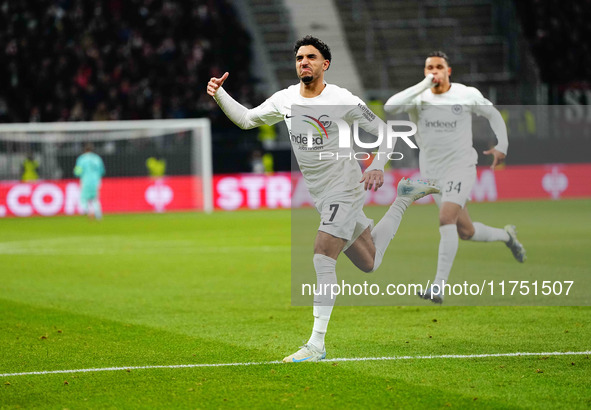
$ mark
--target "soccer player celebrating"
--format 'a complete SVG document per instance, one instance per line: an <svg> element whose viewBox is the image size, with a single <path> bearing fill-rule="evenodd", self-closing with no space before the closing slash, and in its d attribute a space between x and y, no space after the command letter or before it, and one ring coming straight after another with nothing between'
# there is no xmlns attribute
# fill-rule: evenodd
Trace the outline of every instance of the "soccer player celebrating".
<svg viewBox="0 0 591 410"><path fill-rule="evenodd" d="M76 163L74 170L74 175L80 178L80 204L83 213L88 214L89 218L95 218L98 220L102 219L102 209L99 197L99 191L101 184L102 177L105 173L104 165L100 156L93 152L94 147L92 143L85 144L85 153L78 157Z"/></svg>
<svg viewBox="0 0 591 410"><path fill-rule="evenodd" d="M247 109L232 98L221 86L230 74L226 73L220 78L212 78L208 84L207 91L215 100L230 120L244 130L265 124L272 125L283 120L287 125L294 153L307 186L321 219L314 245L313 263L317 277L318 289L337 283L335 268L338 255L342 252L363 272L372 272L378 268L388 245L396 233L404 212L413 201L430 193L439 192L437 187L425 181L402 180L398 186L398 196L379 223L372 229L373 222L365 216L362 208L365 200L365 190L377 189L383 185L383 168L387 159L385 155L376 158L363 174L353 155L353 149L339 147L339 128L335 121L322 123L317 119L326 114L325 110L342 110L337 114L349 124L357 121L364 130L376 135L385 124L358 98L347 90L325 82L324 73L331 65L331 53L329 47L317 38L307 36L296 42L294 47L296 71L300 83L277 92L258 107ZM284 362L318 361L326 357L324 339L334 302L330 294L322 294L314 298L314 326L310 339L300 350L284 358ZM298 134L298 117L304 117L317 123L319 134ZM341 157L337 160L320 160L318 155L323 152L330 153L337 152ZM386 155L386 138L379 150Z"/></svg>
<svg viewBox="0 0 591 410"><path fill-rule="evenodd" d="M393 96L386 102L385 109L391 113L407 112L418 128L416 139L420 149L419 164L422 177L436 179L442 192L433 196L439 208L440 240L436 275L432 286L418 295L437 303L443 303L442 285L447 282L458 247L458 239L487 242L502 241L509 247L517 261L524 262L526 258L525 249L517 239L515 226L507 225L502 229L490 227L479 222L471 222L466 203L476 179L477 154L472 145L472 113L487 118L499 144L483 153L493 156L492 170L501 163L507 154L508 144L506 125L497 109L475 88L456 83L451 84L450 77L452 72L447 55L439 50L430 54L426 60L424 70L425 80Z"/></svg>

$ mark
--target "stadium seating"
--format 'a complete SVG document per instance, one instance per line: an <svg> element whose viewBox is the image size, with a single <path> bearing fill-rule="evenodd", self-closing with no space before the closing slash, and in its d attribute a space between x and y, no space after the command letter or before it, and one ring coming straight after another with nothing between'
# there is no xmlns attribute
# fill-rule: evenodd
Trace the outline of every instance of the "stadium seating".
<svg viewBox="0 0 591 410"><path fill-rule="evenodd" d="M510 33L519 31L510 2L483 0L456 1L452 0L433 0L422 2L406 0L371 0L364 2L349 0L336 0L344 23L348 28L347 33L350 46L358 50L365 50L366 58L372 64L364 64L366 89L368 93L376 97L387 98L388 94L405 88L418 81L426 53L440 48L450 56L454 71L453 76L455 81L477 84L494 85L498 99L505 103L519 103L513 97L521 98L523 93L515 93L516 78L519 73L519 60L527 57L526 53L519 54L516 50L518 39L512 38ZM523 76L536 82L536 75ZM374 87L377 78L378 88Z"/></svg>

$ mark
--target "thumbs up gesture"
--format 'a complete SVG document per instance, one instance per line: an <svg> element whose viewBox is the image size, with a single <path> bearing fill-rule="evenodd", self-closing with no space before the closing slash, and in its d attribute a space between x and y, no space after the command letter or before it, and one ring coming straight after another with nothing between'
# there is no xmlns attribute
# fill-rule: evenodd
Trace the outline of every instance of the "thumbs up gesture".
<svg viewBox="0 0 591 410"><path fill-rule="evenodd" d="M213 97L217 91L223 84L230 74L226 71L221 78L218 78L212 77L208 83L207 89L207 93L211 96Z"/></svg>

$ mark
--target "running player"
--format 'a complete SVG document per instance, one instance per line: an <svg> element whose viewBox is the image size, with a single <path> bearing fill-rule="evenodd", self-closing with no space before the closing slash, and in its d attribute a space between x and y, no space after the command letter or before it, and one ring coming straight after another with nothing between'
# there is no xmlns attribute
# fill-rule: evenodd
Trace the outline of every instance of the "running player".
<svg viewBox="0 0 591 410"><path fill-rule="evenodd" d="M476 179L477 153L472 144L472 113L487 118L499 144L483 153L493 156L492 170L501 163L507 154L508 142L506 126L498 110L475 88L450 81L452 71L447 55L439 50L430 54L426 60L424 70L425 80L391 97L386 103L385 110L391 113L407 112L418 128L416 139L420 149L419 164L422 177L436 179L441 189L441 193L433 196L439 208L440 240L436 275L432 286L418 295L437 303L443 303L442 285L447 282L458 247L458 239L487 242L502 241L509 247L517 261L524 262L526 258L525 249L517 239L515 226L507 225L502 229L490 227L479 222L471 222L466 203Z"/></svg>
<svg viewBox="0 0 591 410"><path fill-rule="evenodd" d="M101 184L102 177L105 173L104 164L100 156L93 152L94 147L92 143L85 144L85 153L78 157L76 163L74 170L74 175L80 178L80 204L83 213L88 215L91 220L93 217L98 220L102 219L102 209L99 197L99 191Z"/></svg>
<svg viewBox="0 0 591 410"><path fill-rule="evenodd" d="M363 102L347 90L324 82L324 72L330 68L331 56L329 47L317 38L307 36L298 41L294 48L296 68L299 83L277 92L258 107L249 110L237 102L221 87L230 74L226 73L220 78L213 78L209 81L207 90L228 117L242 129L250 129L265 124L272 125L283 120L287 125L293 149L304 179L321 218L314 246L313 262L317 277L318 288L337 283L335 269L337 256L342 252L363 272L374 272L380 265L384 252L397 230L404 212L413 201L439 189L425 181L402 180L398 186L398 196L379 223L372 229L373 222L365 216L362 208L365 200L365 190L372 189L376 190L383 185L383 167L387 160L385 156L377 157L363 174L357 161L350 155L354 150L338 147L338 127L335 121L322 123L317 120L323 115L342 118L350 124L357 120L361 128L375 135L386 125L365 106ZM314 326L310 339L300 350L285 358L284 362L318 361L326 357L324 339L334 302L328 294L314 297ZM311 135L298 133L298 127L301 123L297 117L305 117L309 121L322 124L322 134ZM338 152L341 159L319 160L319 152ZM386 153L385 140L379 151Z"/></svg>

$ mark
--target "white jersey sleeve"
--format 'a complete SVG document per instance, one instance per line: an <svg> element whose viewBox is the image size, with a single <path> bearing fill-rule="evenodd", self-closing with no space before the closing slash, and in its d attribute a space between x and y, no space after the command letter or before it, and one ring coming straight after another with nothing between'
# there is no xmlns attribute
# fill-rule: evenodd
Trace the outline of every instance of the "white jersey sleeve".
<svg viewBox="0 0 591 410"><path fill-rule="evenodd" d="M422 81L394 95L388 99L384 107L387 112L394 114L396 113L407 112L419 103L419 98L420 94L432 87L433 74L428 74Z"/></svg>
<svg viewBox="0 0 591 410"><path fill-rule="evenodd" d="M384 137L377 151L382 154L376 156L367 170L378 170L383 171L386 163L388 160L387 155L392 151L394 147L390 148L387 147L386 128L386 124L358 97L352 95L354 106L347 114L346 121L350 123L357 121L360 128L377 137L381 132Z"/></svg>
<svg viewBox="0 0 591 410"><path fill-rule="evenodd" d="M283 120L285 115L279 110L278 106L280 103L281 98L280 93L285 91L280 91L275 93L259 106L254 108L251 110L252 114L256 116L263 122L268 125L273 125Z"/></svg>
<svg viewBox="0 0 591 410"><path fill-rule="evenodd" d="M274 97L278 94L276 93L262 104L252 109L248 109L231 97L223 88L219 88L214 97L219 106L229 119L242 129L251 129L265 124L272 125L282 120L283 116L276 108L274 102Z"/></svg>
<svg viewBox="0 0 591 410"><path fill-rule="evenodd" d="M494 107L492 103L481 94L480 91L473 87L468 88L474 93L473 112L478 115L487 118L498 142L494 148L506 155L508 150L508 138L506 125L499 111Z"/></svg>

